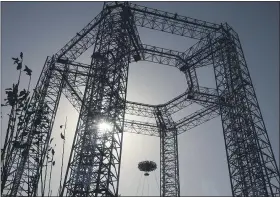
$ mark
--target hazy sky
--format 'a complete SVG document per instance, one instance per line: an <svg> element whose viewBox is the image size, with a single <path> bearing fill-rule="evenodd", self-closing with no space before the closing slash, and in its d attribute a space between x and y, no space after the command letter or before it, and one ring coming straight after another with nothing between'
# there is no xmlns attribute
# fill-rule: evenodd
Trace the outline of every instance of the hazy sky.
<svg viewBox="0 0 280 197"><path fill-rule="evenodd" d="M136 2L138 4L157 9L219 24L226 22L239 34L245 56L271 142L277 161L279 161L279 6L278 2L207 2ZM47 56L54 54L101 11L104 2L5 2L1 3L2 43L1 63L2 67L1 72L2 102L4 98L4 88L10 87L18 78L11 57L18 56L21 50L24 54L24 63L33 69L33 76L32 87L35 85ZM220 117L211 121L179 136L179 151L181 195L231 195ZM128 85L128 100L154 104L159 104L167 101L183 92L187 88L184 76L175 68L144 62L131 64ZM144 189L142 175L137 168L137 163L142 160L148 159L156 161L159 165L159 139L154 137L145 137L138 135L125 133L120 182L120 194L125 195L137 195L137 189L139 185L138 195L155 195L159 195L158 181L159 183L159 169L146 180ZM66 142L66 156L68 157L78 114L71 106L66 99L62 97L53 131L57 145L56 150L56 166L52 183L53 195L56 195L59 178L59 173L61 145L59 124L63 124L67 115L68 120ZM184 51L194 42L187 39L159 32L139 28L140 36L143 43L177 50ZM212 69L200 69L197 73L203 87L209 85L213 87L214 81ZM3 110L2 129L2 136L7 124L7 110ZM83 55L79 60L86 63L90 63L90 56ZM191 113L185 110L182 116ZM24 76L23 80L27 83L28 78ZM146 186L149 182L149 192ZM86 54L90 54L91 50Z"/></svg>

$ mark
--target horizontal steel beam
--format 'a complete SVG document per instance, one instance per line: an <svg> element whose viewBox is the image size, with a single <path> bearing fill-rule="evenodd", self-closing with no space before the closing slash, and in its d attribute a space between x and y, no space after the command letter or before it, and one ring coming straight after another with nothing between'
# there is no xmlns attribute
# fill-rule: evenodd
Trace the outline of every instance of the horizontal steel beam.
<svg viewBox="0 0 280 197"><path fill-rule="evenodd" d="M206 122L219 116L220 115L219 110L219 106L215 105L212 105L212 106L204 108L201 109L179 120L175 123L178 130L178 134L180 134L189 130Z"/></svg>
<svg viewBox="0 0 280 197"><path fill-rule="evenodd" d="M151 29L182 36L191 38L195 39L199 39L203 38L211 32L220 30L220 25L187 17L176 14L166 12L130 3L129 6L133 15L134 15L136 25L142 27Z"/></svg>
<svg viewBox="0 0 280 197"><path fill-rule="evenodd" d="M104 18L110 14L110 10L104 9L89 23L79 32L61 49L55 54L55 58L59 59L62 58L67 59L71 61L75 60L90 47L94 44L95 39L98 28L97 28L100 23Z"/></svg>
<svg viewBox="0 0 280 197"><path fill-rule="evenodd" d="M156 124L154 123L144 122L133 120L125 120L124 123L124 132L128 132L138 134L152 136L160 137L159 132L159 130Z"/></svg>

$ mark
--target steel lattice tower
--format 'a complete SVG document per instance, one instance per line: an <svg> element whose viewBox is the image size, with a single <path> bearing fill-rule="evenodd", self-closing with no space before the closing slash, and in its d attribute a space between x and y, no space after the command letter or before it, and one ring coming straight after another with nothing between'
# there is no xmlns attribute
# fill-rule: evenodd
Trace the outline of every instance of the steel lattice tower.
<svg viewBox="0 0 280 197"><path fill-rule="evenodd" d="M157 10L125 2L106 2L101 13L97 16L59 51L51 57L47 58L31 101L35 113L25 112L26 121L25 130L29 132L24 138L28 145L23 148L16 148L10 143L6 151L2 174L1 193L7 196L37 196L38 184L44 166L47 149L61 94L64 94L79 113L79 117L62 191L60 196L118 196L119 176L120 172L123 132L129 132L160 137L160 188L161 196L180 196L178 153L177 139L178 135L216 117L221 116L230 179L233 196L279 196L279 190L280 176L273 153L237 33L227 24L215 24ZM129 64L134 61L148 61L175 67L185 74L187 82L187 90L167 103L160 105L152 105L126 101L127 84ZM143 44L138 34L137 26L164 32L199 40L196 44L184 52L176 51ZM200 87L196 74L196 68L213 65L217 89ZM177 121L172 120L172 115L193 103L200 104L203 108ZM91 65L74 62L80 55L93 45ZM109 121L114 128L111 132L101 135L96 125L101 121ZM156 124L125 119L125 114L129 114L152 118L156 119ZM48 118L46 122L37 124L42 114L46 114ZM36 135L43 136L42 141L35 142ZM21 136L18 131L15 137ZM82 86L86 91L79 90Z"/></svg>

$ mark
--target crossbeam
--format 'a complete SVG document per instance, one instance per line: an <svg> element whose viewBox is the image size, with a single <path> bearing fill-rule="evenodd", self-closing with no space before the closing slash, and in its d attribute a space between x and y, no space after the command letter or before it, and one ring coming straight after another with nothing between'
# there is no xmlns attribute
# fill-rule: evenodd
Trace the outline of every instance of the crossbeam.
<svg viewBox="0 0 280 197"><path fill-rule="evenodd" d="M216 31L220 28L218 24L210 23L205 21L194 19L176 14L166 12L130 3L130 8L135 17L135 21L136 25L142 27L160 31L177 35L191 38L195 39L199 39L203 38L211 32Z"/></svg>
<svg viewBox="0 0 280 197"><path fill-rule="evenodd" d="M63 93L73 106L80 113L63 185L60 196L118 196L119 178L123 137L123 132L129 132L160 137L161 196L180 196L178 150L177 139L178 135L220 115L222 122L228 165L233 196L279 196L279 190L280 176L269 140L238 36L236 32L227 24L215 24L141 6L126 2L105 2L102 11L84 28L79 32L61 49L52 58L48 58L43 69L30 102L31 110L25 112L26 125L16 131L15 140L23 139L25 145L21 148L17 148L11 142L7 147L1 181L1 193L9 197L24 196L37 197L37 189L40 176L46 162L45 158L61 94ZM151 105L133 102L126 100L129 63L140 60L153 62L175 67L185 74L188 86L185 92L168 102L160 105ZM180 52L143 44L138 33L137 27L142 27L199 40L196 44L184 52ZM209 65L213 66L216 84L216 89L200 87L195 69ZM172 120L172 115L194 103L201 105L203 108L175 122ZM91 46L93 46L92 59L90 65L73 62ZM156 123L138 121L125 119L125 115L133 115L154 118ZM98 125L99 121L107 121L113 125L113 130L105 134L100 131ZM29 133L23 136L23 131Z"/></svg>
<svg viewBox="0 0 280 197"><path fill-rule="evenodd" d="M158 137L160 136L158 127L155 123L145 122L138 121L134 120L125 120L124 123L124 132L126 132L138 134L152 136Z"/></svg>
<svg viewBox="0 0 280 197"><path fill-rule="evenodd" d="M203 108L183 118L179 120L175 123L178 130L178 134L180 134L198 126L202 124L219 116L220 115L219 110L219 106L217 105L211 105L213 106Z"/></svg>
<svg viewBox="0 0 280 197"><path fill-rule="evenodd" d="M79 32L61 49L54 56L58 59L62 58L67 59L70 61L74 61L75 60L83 53L94 44L97 33L97 27L103 19L109 15L111 11L107 9L104 9L89 23Z"/></svg>

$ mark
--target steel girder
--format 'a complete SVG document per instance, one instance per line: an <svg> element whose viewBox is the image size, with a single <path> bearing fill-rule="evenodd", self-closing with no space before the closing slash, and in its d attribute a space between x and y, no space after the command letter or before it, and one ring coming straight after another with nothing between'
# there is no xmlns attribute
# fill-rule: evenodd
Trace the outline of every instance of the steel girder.
<svg viewBox="0 0 280 197"><path fill-rule="evenodd" d="M100 23L98 33L96 40L90 72L93 75L88 78L78 123L77 129L75 135L64 183L63 189L60 195L73 196L117 196L118 192L119 175L119 171L121 160L121 153L123 130L123 124L125 112L125 105L127 85L129 58L124 55L133 49L131 43L136 41L129 36L130 32L126 30L125 26L129 26L129 20L123 20L122 14L124 14L122 7L114 11ZM102 121L106 121L112 125L112 130L106 134L102 134L98 125Z"/></svg>
<svg viewBox="0 0 280 197"><path fill-rule="evenodd" d="M166 103L161 105L151 105L128 101L126 101L126 114L139 116L151 118L155 118L154 111L157 107L163 109L167 109L169 113L173 114L186 107L194 103L198 103L202 105L209 103L219 103L217 93L215 89L200 87L200 91L187 91L181 95ZM73 105L78 111L82 103L82 93L78 89L79 87L83 87L87 77L86 70L91 66L74 62L60 61L59 62L64 64L70 66L69 71L69 76L66 80L66 87L64 93L66 97ZM179 68L184 60L179 57L184 57L184 54L180 52L143 44L143 47L141 53L145 61L148 61L176 67ZM138 121L126 120L124 126L124 131L139 134L154 136L159 136L158 130L154 124ZM194 122L186 122L185 124L181 124L178 128L178 133L182 133L189 130L194 127L215 117L216 113L210 114L212 113L206 114L211 117L205 117L201 116L196 118L196 114L199 114L199 112L189 116L191 117L195 116ZM59 65L62 67L60 68L55 67L59 70L63 70L63 65Z"/></svg>
<svg viewBox="0 0 280 197"><path fill-rule="evenodd" d="M158 127L155 123L145 122L133 120L128 120L128 119L124 121L124 132L128 132L138 134L152 136L158 137L160 136Z"/></svg>
<svg viewBox="0 0 280 197"><path fill-rule="evenodd" d="M36 196L37 187L43 164L59 99L62 92L80 113L76 135L67 171L64 185L65 193L69 196L116 195L118 191L118 181L122 139L122 131L128 130L133 132L161 137L161 154L170 146L162 144L176 144L175 133L179 134L213 118L221 114L233 196L245 196L262 195L275 196L279 195L279 173L264 124L237 34L227 25L218 25L128 3L119 2L115 3L106 2L101 13L96 17L56 54L52 59L48 58L36 87L39 94L34 93L32 99L35 113L26 113L27 119L26 130L36 132L31 132L24 138L28 145L24 150L17 150L10 143L7 150L2 181L2 191L10 196ZM174 99L162 105L150 105L125 101L127 75L124 74L129 62L133 61L144 60L176 67L186 75L188 90ZM198 39L198 43L183 53L142 44L137 31L136 26L157 30L177 35ZM202 66L213 65L214 67L217 89L199 87L195 69ZM113 134L98 136L93 121L105 113L105 117L114 121L114 130ZM193 103L198 103L204 108L176 122L172 122L171 115ZM93 60L90 66L72 62L94 44ZM123 119L125 113L135 115L156 118L157 124ZM173 163L172 173L173 179L173 188L178 189L176 195L179 195L179 167ZM163 138L159 126L173 125L174 132L166 132L169 137ZM47 111L47 123L35 124L39 114ZM173 191L167 190L166 177L161 182L161 194ZM168 165L161 162L162 175ZM162 116L154 116L154 111L159 111ZM108 30L113 27L118 29L117 33ZM99 69L101 64L105 65L106 75L104 70ZM117 70L114 67L121 64L123 69ZM36 141L37 137L42 137L42 142ZM113 38L113 44L105 42ZM89 84L95 80L99 85ZM171 152L178 151L176 146ZM17 137L23 131L17 131ZM159 125L159 119L164 120ZM112 79L118 82L113 84Z"/></svg>
<svg viewBox="0 0 280 197"><path fill-rule="evenodd" d="M219 94L227 93L231 97L225 97L225 102L230 103L233 107L220 106L221 115L227 156L233 195L236 196L279 196L279 192L280 178L279 173L269 140L252 83L238 36L228 25L224 25L224 42L219 44L224 45L223 50L213 52L213 61L216 81Z"/></svg>
<svg viewBox="0 0 280 197"><path fill-rule="evenodd" d="M97 27L104 19L107 16L111 13L111 10L107 9L103 9L100 14L99 14L89 23L79 32L77 33L75 37L70 40L66 45L55 54L55 58L58 59L62 59L70 61L74 61L75 60L89 48L93 45L96 39L97 32L98 28Z"/></svg>
<svg viewBox="0 0 280 197"><path fill-rule="evenodd" d="M31 99L30 108L25 112L25 116L24 118L25 122L21 129L17 130L14 137L15 141L21 142L21 146L20 148L13 145L14 141L11 141L8 147L3 168L1 179L2 189L1 193L10 196L36 196L37 187L42 167L47 150L49 138L50 138L53 124L55 117L63 85L61 74L53 69L55 65L54 58L50 58L48 57Z"/></svg>
<svg viewBox="0 0 280 197"><path fill-rule="evenodd" d="M67 73L64 74L66 75L62 75L65 82L65 86L63 88L63 93L65 96L77 111L79 112L82 104L82 100L84 92L81 90L84 90L86 85L86 81L89 75L89 72L90 66L79 63L73 63L75 62L69 63L59 60L57 61L60 62L56 64L55 69L60 72L64 69ZM65 67L66 69L63 68Z"/></svg>
<svg viewBox="0 0 280 197"><path fill-rule="evenodd" d="M220 115L219 110L219 106L217 105L210 105L206 107L205 107L173 123L176 128L177 132L178 135L190 130L202 124L219 116ZM126 119L124 123L124 132L128 132L137 134L153 136L158 137L160 137L160 134L159 129L157 124L149 122L138 121L134 120L128 120ZM163 111L161 108L161 112L165 112L167 111ZM154 117L155 119L156 121L156 117ZM160 110L160 108L157 109Z"/></svg>
<svg viewBox="0 0 280 197"><path fill-rule="evenodd" d="M191 38L196 39L201 39L206 37L206 35L213 31L219 30L219 25L183 16L154 9L130 3L129 5L135 18L135 24L142 27L174 34L177 35Z"/></svg>
<svg viewBox="0 0 280 197"><path fill-rule="evenodd" d="M219 106L217 105L211 105L208 107L206 107L199 110L179 120L175 122L176 127L178 131L178 134L182 134L181 133L189 130L197 126L210 120L219 116L220 115L219 110Z"/></svg>
<svg viewBox="0 0 280 197"><path fill-rule="evenodd" d="M189 68L209 65L214 58L217 59L216 55L217 55L219 50L220 52L225 45L220 44L224 41L224 37L219 37L215 39L209 38L199 42L196 46L190 49L186 52L190 58L187 60ZM277 177L278 170L276 164L274 163L276 165L272 165L274 169L268 168L265 170L269 172L270 179L276 179L275 183L266 183L274 185L274 190L270 194L273 195L278 192L277 188L280 188L276 185L280 182L278 181L279 173ZM173 100L177 101L176 104L171 103L173 102L167 103L173 107L176 106L180 111L179 105L187 101L181 98L188 97L190 98L188 92ZM220 90L219 94L221 101L219 104L225 108L225 105L220 104L227 98L232 98L232 95L228 94L227 96L228 92L224 90ZM265 154L265 159L273 162L273 154L271 150L268 151L269 154ZM201 112L209 115L209 120L217 114L216 110L213 116L206 112L212 111L207 109ZM267 136L266 141L262 141L262 143L266 143L266 148L271 148ZM198 116L199 112L196 114L190 115L190 117L185 119L190 121L193 117ZM169 61L156 60L160 63L167 62L166 64L169 65ZM236 195L236 191L234 189L232 194ZM153 124L150 128L155 128ZM242 54L242 51L239 51L239 54ZM154 56L149 56L153 59L154 59ZM249 189L247 188L242 190L244 191ZM183 67L181 67L181 70L184 71ZM229 102L225 104L231 105ZM143 123L138 124L143 126ZM231 178L231 182L233 182L232 177ZM229 109L229 106L226 107ZM189 55L191 51L191 55ZM204 48L203 50L202 45ZM138 108L141 106L141 104ZM176 110L173 111L176 112ZM226 151L229 152L229 150ZM269 180L266 181L269 182Z"/></svg>
<svg viewBox="0 0 280 197"><path fill-rule="evenodd" d="M188 121L180 121L177 126L178 134L180 134L193 128L213 118L220 114L216 110L212 110L211 106L219 103L217 93L215 89L200 87L200 92L191 92L193 93L186 92L170 101L164 104L160 105L150 105L136 102L126 101L126 114L139 116L151 118L155 119L154 112L156 108L161 109L171 114L174 114L182 109L191 105L194 103L200 103L201 105L210 104L209 109L206 105L203 109L188 116L183 120L190 120ZM133 133L154 136L160 136L156 125L151 123L132 120L125 120L124 125L124 131ZM64 94L76 109L80 109L82 102L81 100L82 94L80 91L75 91L79 88L79 83L75 81L71 74L67 74L71 77L65 78L65 84ZM78 74L76 77L77 78L81 77ZM76 63L72 65L77 65ZM79 81L84 81L84 79ZM67 90L67 94L65 93ZM61 70L62 68L58 69Z"/></svg>
<svg viewBox="0 0 280 197"><path fill-rule="evenodd" d="M157 109L155 113L157 125L159 127L160 135L160 196L180 196L180 191L179 170L178 149L178 145L177 136L178 136L176 127L172 118L170 114L162 114L161 110Z"/></svg>
<svg viewBox="0 0 280 197"><path fill-rule="evenodd" d="M37 196L37 190L39 178L41 174L46 154L46 150L50 137L54 120L62 89L65 85L61 77L61 72L54 71L55 64L57 59L64 58L68 60L74 60L92 45L93 38L92 33L96 31L96 26L102 19L101 14L100 14L80 32L83 36L77 36L73 39L54 56L51 58L48 57L45 64L31 99L30 105L31 107L29 111L25 111L25 123L21 129L16 132L14 139L23 142L21 148L16 148L14 145L14 141L9 142L5 157L3 164L3 168L1 176L1 193L6 196ZM104 16L108 15L109 11L105 10ZM39 122L44 114L44 122ZM27 135L21 133L27 133Z"/></svg>

